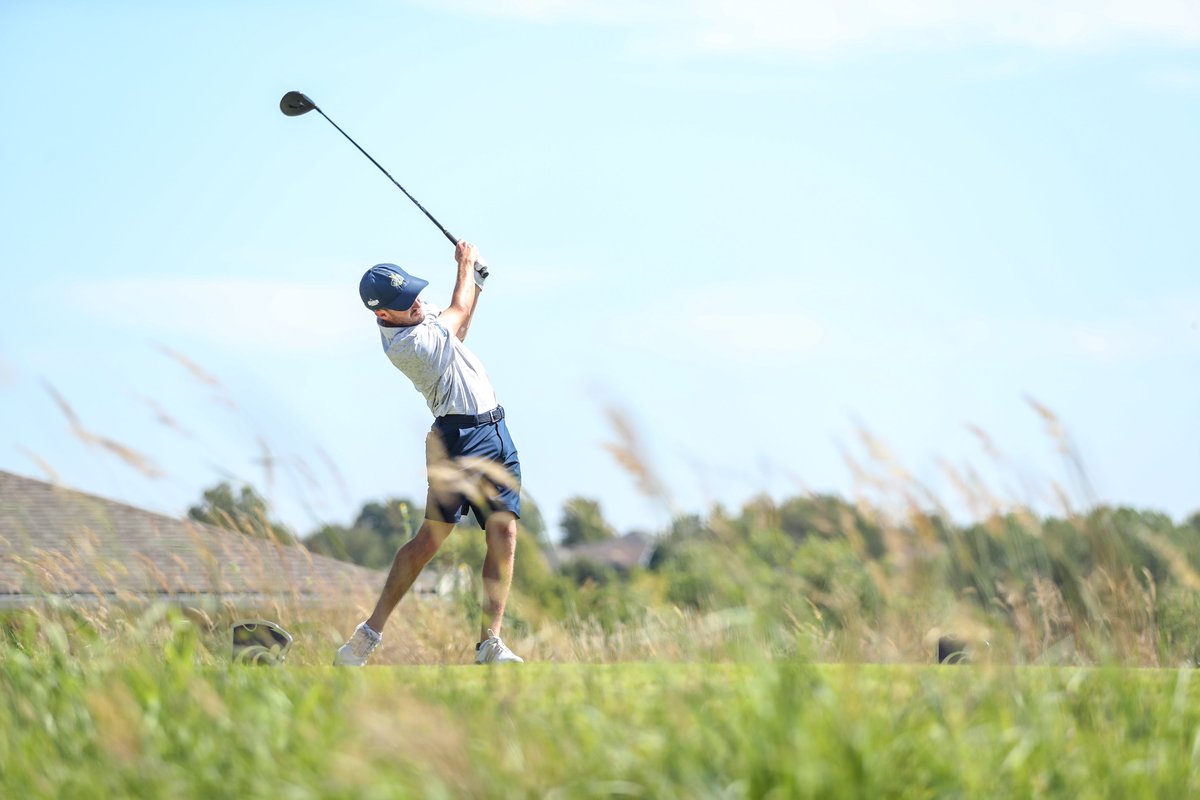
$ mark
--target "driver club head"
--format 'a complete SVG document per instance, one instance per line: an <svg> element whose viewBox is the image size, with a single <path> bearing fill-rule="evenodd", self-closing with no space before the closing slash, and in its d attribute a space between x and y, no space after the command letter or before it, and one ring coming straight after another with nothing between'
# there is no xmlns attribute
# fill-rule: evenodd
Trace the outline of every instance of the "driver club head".
<svg viewBox="0 0 1200 800"><path fill-rule="evenodd" d="M258 619L235 621L231 630L233 660L237 663L268 665L278 665L284 663L293 641L293 637L279 625L270 621Z"/></svg>
<svg viewBox="0 0 1200 800"><path fill-rule="evenodd" d="M280 99L280 109L284 115L292 117L302 115L316 108L315 103L305 95L297 91L289 91Z"/></svg>

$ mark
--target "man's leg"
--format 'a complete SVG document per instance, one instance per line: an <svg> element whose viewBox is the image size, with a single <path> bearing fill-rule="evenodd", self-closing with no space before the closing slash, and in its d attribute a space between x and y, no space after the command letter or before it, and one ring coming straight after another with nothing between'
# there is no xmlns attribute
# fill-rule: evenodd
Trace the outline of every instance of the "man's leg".
<svg viewBox="0 0 1200 800"><path fill-rule="evenodd" d="M489 515L485 525L485 533L487 550L483 566L482 576L485 596L480 641L486 640L488 628L499 637L505 607L510 588L515 557L518 523L514 513L507 511L498 511Z"/></svg>
<svg viewBox="0 0 1200 800"><path fill-rule="evenodd" d="M367 626L377 633L381 633L391 613L410 588L418 575L455 527L453 523L441 522L425 519L416 536L397 551L383 589L373 612L366 622Z"/></svg>

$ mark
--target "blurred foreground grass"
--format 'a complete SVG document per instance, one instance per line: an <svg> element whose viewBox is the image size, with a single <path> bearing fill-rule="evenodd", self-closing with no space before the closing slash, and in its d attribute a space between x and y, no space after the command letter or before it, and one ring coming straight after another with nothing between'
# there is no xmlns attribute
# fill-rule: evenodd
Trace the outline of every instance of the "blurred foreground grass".
<svg viewBox="0 0 1200 800"><path fill-rule="evenodd" d="M218 582L195 599L166 605L112 585L95 587L109 602L87 603L65 591L64 569L96 557L90 548L30 555L20 562L41 592L30 607L0 614L0 798L99 797L725 797L1163 797L1200 797L1200 697L1193 681L1200 596L1200 513L1180 525L1161 514L1087 503L1046 518L1000 496L964 471L956 483L978 521L959 526L942 502L881 454L856 467L866 491L852 502L832 496L753 500L740 510L674 517L646 565L622 572L583 560L556 572L534 542L522 546L504 633L530 663L502 670L467 666L479 612L478 583L437 601L406 598L368 669L340 671L325 667L342 638L371 608L376 594L366 582L302 597L295 591L246 606ZM229 622L256 616L278 620L298 638L287 665L277 669L229 664ZM943 633L963 639L979 664L923 667ZM474 570L483 557L478 536L444 553L448 568ZM643 482L651 474L628 441L620 459ZM267 586L278 566L264 557L247 567ZM123 575L120 560L100 563L100 574Z"/></svg>
<svg viewBox="0 0 1200 800"><path fill-rule="evenodd" d="M9 797L654 797L1190 797L1200 792L1200 690L1192 670L968 666L816 665L787 660L737 663L528 664L505 669L467 666L377 667L356 670L290 665L277 668L224 665L194 624L172 614L157 614L123 636L91 638L43 616L10 626L0 660L0 796Z"/></svg>

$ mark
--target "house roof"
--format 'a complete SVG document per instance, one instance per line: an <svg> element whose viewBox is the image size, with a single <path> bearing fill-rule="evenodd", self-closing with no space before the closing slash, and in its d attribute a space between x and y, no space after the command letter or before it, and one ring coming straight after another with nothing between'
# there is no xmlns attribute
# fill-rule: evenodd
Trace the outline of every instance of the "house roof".
<svg viewBox="0 0 1200 800"><path fill-rule="evenodd" d="M584 559L609 566L615 569L627 571L635 567L644 567L649 563L655 548L655 539L649 535L638 531L619 537L567 547L559 547L552 560L553 564L557 569L573 561Z"/></svg>
<svg viewBox="0 0 1200 800"><path fill-rule="evenodd" d="M279 543L188 520L178 519L0 470L0 605L21 605L43 596L142 598L149 596L188 598L291 599L313 603L364 589L377 590L385 574L312 553L302 546Z"/></svg>

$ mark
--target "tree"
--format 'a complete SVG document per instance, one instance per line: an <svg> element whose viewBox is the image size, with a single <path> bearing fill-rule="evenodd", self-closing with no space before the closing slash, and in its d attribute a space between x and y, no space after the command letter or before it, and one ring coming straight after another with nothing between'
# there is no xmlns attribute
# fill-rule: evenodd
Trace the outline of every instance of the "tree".
<svg viewBox="0 0 1200 800"><path fill-rule="evenodd" d="M193 520L249 535L291 543L295 538L285 526L270 519L266 501L250 485L243 485L238 493L226 480L216 486L204 491L201 504L189 508L188 517Z"/></svg>
<svg viewBox="0 0 1200 800"><path fill-rule="evenodd" d="M857 506L837 496L828 494L818 494L785 499L779 506L779 523L782 531L798 542L815 535L828 538L847 537L860 541L870 558L881 559L887 550L879 524L869 520Z"/></svg>
<svg viewBox="0 0 1200 800"><path fill-rule="evenodd" d="M381 569L389 565L394 555L395 550L387 546L384 540L376 531L357 527L348 528L327 524L304 541L305 546L312 552L371 568Z"/></svg>
<svg viewBox="0 0 1200 800"><path fill-rule="evenodd" d="M392 552L388 557L390 562L391 555L414 535L423 518L423 510L404 498L393 498L381 502L369 502L363 506L352 527L374 532Z"/></svg>
<svg viewBox="0 0 1200 800"><path fill-rule="evenodd" d="M535 542L542 551L547 551L550 546L550 542L544 517L538 505L528 494L522 493L521 500L521 511L520 528Z"/></svg>
<svg viewBox="0 0 1200 800"><path fill-rule="evenodd" d="M397 550L413 536L423 517L423 511L405 498L393 498L380 502L372 501L364 504L351 527L326 525L303 541L311 551L372 568L385 568L390 565Z"/></svg>
<svg viewBox="0 0 1200 800"><path fill-rule="evenodd" d="M614 529L604 518L597 501L577 496L569 499L564 503L562 520L560 524L563 534L562 544L567 547L585 543L602 541L616 537Z"/></svg>

